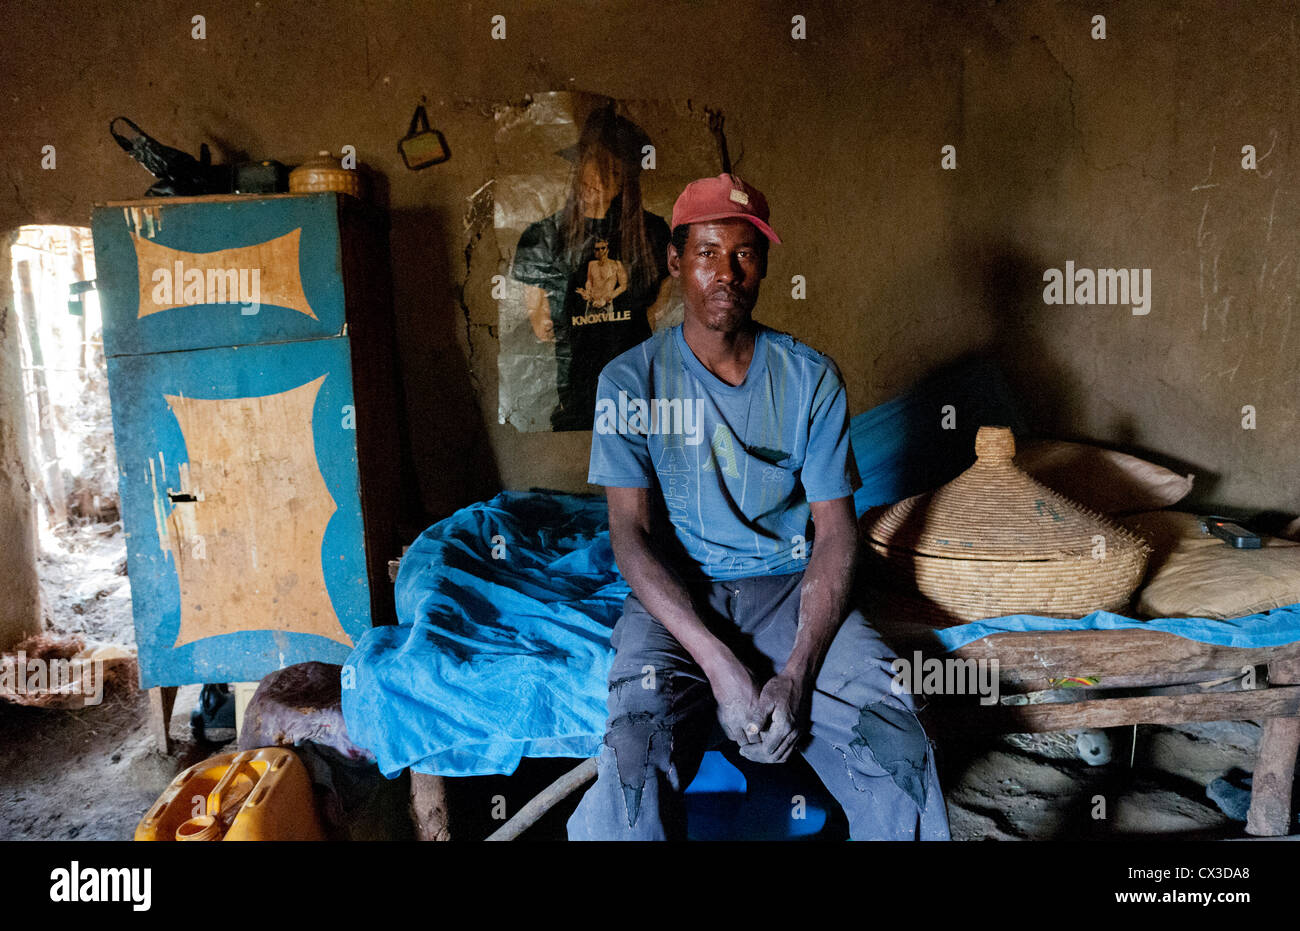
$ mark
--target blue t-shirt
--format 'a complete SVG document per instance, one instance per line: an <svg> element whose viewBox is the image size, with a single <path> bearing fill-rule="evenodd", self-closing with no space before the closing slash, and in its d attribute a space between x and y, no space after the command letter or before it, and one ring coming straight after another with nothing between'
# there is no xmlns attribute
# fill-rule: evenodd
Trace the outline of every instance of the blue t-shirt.
<svg viewBox="0 0 1300 931"><path fill-rule="evenodd" d="M833 500L850 494L847 400L843 382L833 361L789 336L759 324L753 356L743 384L732 387L708 371L688 347L680 325L662 331L606 364L599 377L588 482L605 486L658 488L688 564L679 566L684 572L718 580L802 572L811 553L809 501Z"/></svg>

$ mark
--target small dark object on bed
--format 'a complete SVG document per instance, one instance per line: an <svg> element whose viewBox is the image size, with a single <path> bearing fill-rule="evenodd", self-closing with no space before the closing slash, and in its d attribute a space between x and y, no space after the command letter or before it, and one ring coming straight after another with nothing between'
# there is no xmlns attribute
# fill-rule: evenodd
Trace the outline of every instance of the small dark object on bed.
<svg viewBox="0 0 1300 931"><path fill-rule="evenodd" d="M1227 518L1208 515L1201 518L1202 529L1206 532L1222 539L1234 548L1245 549L1258 549L1261 545L1261 537Z"/></svg>

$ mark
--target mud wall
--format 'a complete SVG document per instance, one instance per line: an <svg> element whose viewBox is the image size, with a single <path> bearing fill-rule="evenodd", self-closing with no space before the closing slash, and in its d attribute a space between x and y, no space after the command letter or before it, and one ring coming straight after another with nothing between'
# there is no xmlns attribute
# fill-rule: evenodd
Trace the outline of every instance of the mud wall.
<svg viewBox="0 0 1300 931"><path fill-rule="evenodd" d="M522 434L497 424L495 318L489 278L499 270L491 226L465 229L470 199L492 172L492 104L543 90L580 89L618 97L686 99L723 111L735 168L767 193L785 246L774 250L758 317L835 356L846 376L854 413L886 399L929 371L973 351L1000 357L1040 433L1120 445L1197 473L1200 502L1248 510L1300 511L1296 294L1300 286L1300 196L1296 160L1298 54L1295 15L1284 2L1251 4L1248 16L1217 3L729 4L497 3L221 2L193 9L159 1L88 8L68 1L10 4L0 79L6 131L0 138L0 229L31 222L86 224L92 202L140 195L151 180L107 136L108 120L125 113L163 141L192 150L206 140L219 158L272 157L288 162L347 144L386 178L402 367L420 502L433 517L504 487L585 488L587 434ZM1113 305L1045 305L1042 274L1071 260L1077 267L1151 269L1150 313ZM11 467L15 380L0 364L6 479L0 486L4 560L22 562L23 490ZM417 173L404 170L395 147L421 94L452 148L451 162ZM791 299L791 276L804 275L808 299ZM41 170L43 145L56 146L57 169ZM956 170L941 169L942 146L955 146ZM493 40L491 16L506 16L506 38ZM1256 168L1242 169L1242 146L1256 146ZM205 15L206 38L192 38L194 13ZM794 15L806 18L806 39L791 38ZM1093 38L1096 14L1105 15L1105 39ZM1254 409L1255 429L1242 429L1244 406ZM6 274L0 302L13 312ZM0 567L5 586L22 576Z"/></svg>

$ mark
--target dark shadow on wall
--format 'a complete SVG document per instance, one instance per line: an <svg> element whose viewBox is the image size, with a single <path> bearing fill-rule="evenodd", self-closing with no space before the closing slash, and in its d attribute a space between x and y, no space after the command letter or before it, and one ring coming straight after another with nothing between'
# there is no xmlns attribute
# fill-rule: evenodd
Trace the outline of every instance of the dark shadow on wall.
<svg viewBox="0 0 1300 931"><path fill-rule="evenodd" d="M1043 338L1041 274L1045 265L1011 246L999 245L983 250L979 261L970 265L981 269L980 292L982 302L994 324L994 334L987 353L997 361L1008 380L1027 422L1028 429L1033 435L1061 437L1074 431L1075 400L1083 389L1060 365L1056 348Z"/></svg>
<svg viewBox="0 0 1300 931"><path fill-rule="evenodd" d="M1133 415L1125 413L1114 419L1109 436L1085 436L1079 425L1078 410L1087 387L1071 375L1064 355L1070 348L1047 338L1044 330L1050 323L1044 312L1054 310L1043 305L1043 270L1053 263L1028 255L1011 245L1002 244L983 250L967 266L982 268L980 298L994 320L994 335L987 351L1001 366L1020 405L1032 435L1056 439L1097 443L1150 461L1181 474L1196 474L1194 498L1207 500L1221 476L1202 465L1181 460L1165 452L1150 450L1137 445Z"/></svg>
<svg viewBox="0 0 1300 931"><path fill-rule="evenodd" d="M500 476L460 338L467 324L459 305L457 277L445 257L459 252L448 247L448 231L461 229L460 218L447 216L431 209L391 211L390 245L394 275L394 297L412 465L425 518L438 519L469 503L490 497L501 489Z"/></svg>
<svg viewBox="0 0 1300 931"><path fill-rule="evenodd" d="M1009 426L1018 436L1025 432L1021 401L1009 387L997 361L977 351L930 369L901 393L855 418L850 428L856 464L863 484L860 506L869 506L897 501L939 487L969 467L975 460L975 438L981 425Z"/></svg>

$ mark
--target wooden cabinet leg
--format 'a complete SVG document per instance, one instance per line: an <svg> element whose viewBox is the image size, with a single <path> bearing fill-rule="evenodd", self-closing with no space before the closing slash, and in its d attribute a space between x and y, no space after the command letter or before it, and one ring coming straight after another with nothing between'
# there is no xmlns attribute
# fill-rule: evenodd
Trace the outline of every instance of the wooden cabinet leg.
<svg viewBox="0 0 1300 931"><path fill-rule="evenodd" d="M419 840L446 841L450 839L445 781L443 777L419 773L411 771L411 808Z"/></svg>
<svg viewBox="0 0 1300 931"><path fill-rule="evenodd" d="M235 705L235 726L237 739L242 734L245 712L260 682L236 682L231 684Z"/></svg>
<svg viewBox="0 0 1300 931"><path fill-rule="evenodd" d="M1261 738L1256 767L1253 775L1251 802L1248 814L1246 832L1256 836L1286 836L1293 828L1291 803L1297 756L1300 751L1300 717L1279 717L1266 720ZM1291 660L1269 663L1269 685L1300 683L1300 661Z"/></svg>
<svg viewBox="0 0 1300 931"><path fill-rule="evenodd" d="M170 754L172 747L169 732L169 724L174 705L178 687L155 687L149 689L150 719L150 729L159 750L165 754Z"/></svg>

